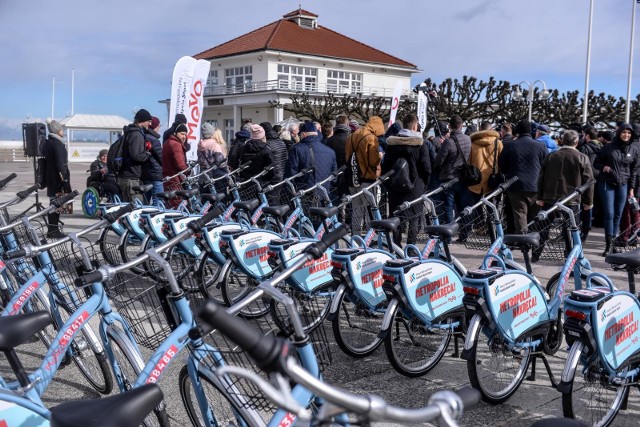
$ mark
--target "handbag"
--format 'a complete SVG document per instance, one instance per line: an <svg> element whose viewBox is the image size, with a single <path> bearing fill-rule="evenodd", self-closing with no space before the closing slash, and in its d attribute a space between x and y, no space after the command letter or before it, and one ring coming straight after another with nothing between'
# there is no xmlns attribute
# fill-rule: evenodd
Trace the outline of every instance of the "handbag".
<svg viewBox="0 0 640 427"><path fill-rule="evenodd" d="M458 151L458 155L462 157L464 163L461 170L460 177L460 181L467 186L476 185L480 183L482 179L482 175L480 171L477 167L473 165L468 163L462 152L461 148L457 139L454 134L450 136L454 141L456 145Z"/></svg>
<svg viewBox="0 0 640 427"><path fill-rule="evenodd" d="M498 138L496 137L494 144L494 156L493 160L492 173L488 179L488 185L489 189L493 190L497 188L506 181L506 176L502 173L497 173L497 146Z"/></svg>

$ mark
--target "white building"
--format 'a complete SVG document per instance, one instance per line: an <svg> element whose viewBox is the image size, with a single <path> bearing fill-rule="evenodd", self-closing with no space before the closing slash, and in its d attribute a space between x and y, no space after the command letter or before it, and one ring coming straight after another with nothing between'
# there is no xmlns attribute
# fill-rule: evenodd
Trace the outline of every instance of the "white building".
<svg viewBox="0 0 640 427"><path fill-rule="evenodd" d="M411 88L410 75L419 71L415 65L388 54L319 25L315 14L299 9L285 15L277 21L195 55L196 59L205 59L211 61L211 68L205 92L203 121L211 123L222 130L227 140L231 140L244 119L250 119L254 124L266 121L276 123L289 115L281 108L270 107L269 101L275 101L283 105L290 103L290 96L303 90L321 96L329 91L336 93L361 93L365 96L391 96L397 81L403 81L403 94L408 94Z"/></svg>

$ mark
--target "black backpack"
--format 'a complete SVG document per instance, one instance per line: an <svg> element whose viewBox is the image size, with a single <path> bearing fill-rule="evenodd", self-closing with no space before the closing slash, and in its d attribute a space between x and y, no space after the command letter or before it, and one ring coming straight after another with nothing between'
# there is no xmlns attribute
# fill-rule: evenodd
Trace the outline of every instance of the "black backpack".
<svg viewBox="0 0 640 427"><path fill-rule="evenodd" d="M397 192L406 193L411 192L414 188L414 182L411 180L408 162L403 158L398 158L395 162L392 168L395 172L390 179L390 183L392 191Z"/></svg>
<svg viewBox="0 0 640 427"><path fill-rule="evenodd" d="M107 158L107 167L111 173L117 174L122 168L124 161L124 152L125 134L122 134L109 148Z"/></svg>

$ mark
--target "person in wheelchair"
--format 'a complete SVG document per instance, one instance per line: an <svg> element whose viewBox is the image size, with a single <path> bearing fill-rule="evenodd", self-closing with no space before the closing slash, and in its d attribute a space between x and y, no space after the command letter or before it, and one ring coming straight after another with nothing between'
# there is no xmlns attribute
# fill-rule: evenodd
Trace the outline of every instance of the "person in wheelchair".
<svg viewBox="0 0 640 427"><path fill-rule="evenodd" d="M95 161L90 164L90 175L87 179L87 187L94 187L98 192L101 197L107 197L111 202L116 195L120 200L122 196L120 188L117 183L115 175L109 171L106 163L107 161L108 150L103 148L99 153Z"/></svg>

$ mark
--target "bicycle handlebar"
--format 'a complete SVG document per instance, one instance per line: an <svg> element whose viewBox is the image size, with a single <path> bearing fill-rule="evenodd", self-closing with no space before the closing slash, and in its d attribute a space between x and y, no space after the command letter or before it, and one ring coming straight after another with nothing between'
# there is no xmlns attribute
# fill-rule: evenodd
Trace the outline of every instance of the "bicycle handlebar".
<svg viewBox="0 0 640 427"><path fill-rule="evenodd" d="M27 251L24 249L19 249L15 250L11 250L4 253L3 258L6 260L11 260L25 257L27 255Z"/></svg>
<svg viewBox="0 0 640 427"><path fill-rule="evenodd" d="M17 175L16 173L12 173L7 177L0 181L0 190L4 189L9 182L13 180L17 177Z"/></svg>
<svg viewBox="0 0 640 427"><path fill-rule="evenodd" d="M67 194L60 196L56 198L51 201L51 204L58 208L59 208L71 201L80 193L76 190L73 190L73 191Z"/></svg>
<svg viewBox="0 0 640 427"><path fill-rule="evenodd" d="M162 181L165 182L166 182L172 179L185 174L190 171L193 167L193 165L191 166L189 166L185 169L175 174L175 175L163 177Z"/></svg>
<svg viewBox="0 0 640 427"><path fill-rule="evenodd" d="M365 192L374 188L375 187L379 186L391 176L396 172L392 169L385 174L379 177L372 183L366 187L351 195L345 195L342 199L340 207L348 203L355 198L361 195Z"/></svg>
<svg viewBox="0 0 640 427"><path fill-rule="evenodd" d="M460 217L468 216L476 209L481 205L490 203L489 200L494 198L502 193L514 183L519 180L519 176L515 176L507 181L499 185L495 190L483 197L478 202L471 206L466 207L460 214ZM458 220L459 218L455 219Z"/></svg>
<svg viewBox="0 0 640 427"><path fill-rule="evenodd" d="M332 175L336 177L343 173L346 169L347 167L346 165L342 165L341 167L336 170L337 171L332 172Z"/></svg>
<svg viewBox="0 0 640 427"><path fill-rule="evenodd" d="M121 217L126 214L132 211L134 208L133 204L130 203L120 208L116 211L110 212L104 215L104 219L110 223L111 225L115 222Z"/></svg>
<svg viewBox="0 0 640 427"><path fill-rule="evenodd" d="M567 203L583 193L597 181L593 179L586 183L576 189L566 197L562 200L555 203L552 207L547 210L540 211L535 217L534 221L543 221L547 219L550 213L560 208L560 206L565 206Z"/></svg>
<svg viewBox="0 0 640 427"><path fill-rule="evenodd" d="M404 202L400 204L393 214L396 216L400 214L401 212L418 203L425 201L431 197L441 192L445 191L452 186L458 182L459 182L459 178L455 178L443 184L442 184L437 188L411 201Z"/></svg>
<svg viewBox="0 0 640 427"><path fill-rule="evenodd" d="M34 185L29 188L20 192L16 193L16 196L21 199L26 199L29 195L38 190L38 185Z"/></svg>

